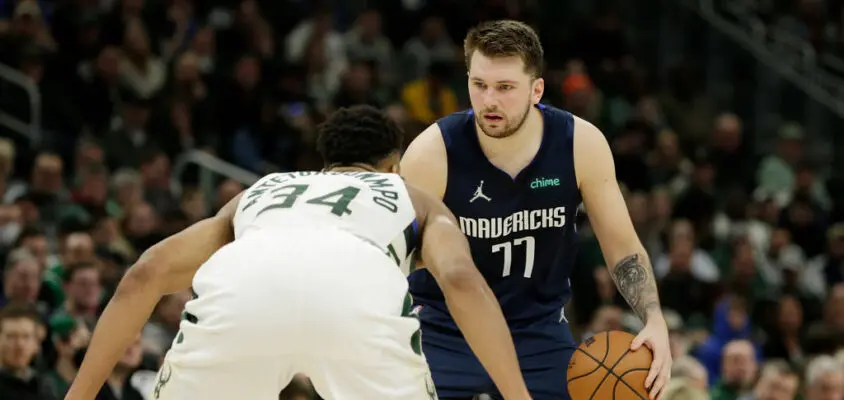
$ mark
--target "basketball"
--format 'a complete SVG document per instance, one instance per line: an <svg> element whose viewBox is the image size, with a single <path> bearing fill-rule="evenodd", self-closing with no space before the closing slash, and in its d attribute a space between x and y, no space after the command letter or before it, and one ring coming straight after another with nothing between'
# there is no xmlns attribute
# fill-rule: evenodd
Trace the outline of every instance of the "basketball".
<svg viewBox="0 0 844 400"><path fill-rule="evenodd" d="M608 331L598 333L583 342L575 352L568 366L567 382L571 400L603 399L610 400L649 400L648 393L644 385L653 359L652 351L644 346L634 352L629 349L635 336L621 331Z"/></svg>

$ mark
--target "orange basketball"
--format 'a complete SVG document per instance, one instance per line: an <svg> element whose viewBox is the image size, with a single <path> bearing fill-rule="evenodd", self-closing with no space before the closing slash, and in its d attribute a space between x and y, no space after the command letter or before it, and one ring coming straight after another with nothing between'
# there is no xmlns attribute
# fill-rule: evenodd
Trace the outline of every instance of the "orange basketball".
<svg viewBox="0 0 844 400"><path fill-rule="evenodd" d="M634 352L629 349L635 336L621 331L609 331L598 333L583 342L575 352L568 366L567 383L571 400L588 400L592 399L611 400L649 400L648 393L644 385L653 359L652 351L644 346Z"/></svg>

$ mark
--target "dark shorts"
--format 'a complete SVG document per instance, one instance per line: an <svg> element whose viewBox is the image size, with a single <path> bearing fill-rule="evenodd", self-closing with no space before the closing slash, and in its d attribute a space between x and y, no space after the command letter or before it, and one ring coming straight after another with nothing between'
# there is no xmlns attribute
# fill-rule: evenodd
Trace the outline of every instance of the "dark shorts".
<svg viewBox="0 0 844 400"><path fill-rule="evenodd" d="M512 331L514 341L522 370L529 390L534 400L569 400L566 376L568 363L576 347L567 323L558 321L558 316L535 322ZM497 399L501 398L494 384L458 331L424 322L424 316L422 317L422 339L423 351L428 361L439 398L443 400L454 399L466 399L479 394L488 394ZM423 313L440 312L432 309L425 309Z"/></svg>

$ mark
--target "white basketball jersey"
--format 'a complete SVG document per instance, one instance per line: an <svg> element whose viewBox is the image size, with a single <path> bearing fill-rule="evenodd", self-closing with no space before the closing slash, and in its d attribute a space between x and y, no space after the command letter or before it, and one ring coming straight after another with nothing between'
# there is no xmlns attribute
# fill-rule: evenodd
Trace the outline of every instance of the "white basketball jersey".
<svg viewBox="0 0 844 400"><path fill-rule="evenodd" d="M414 250L418 241L418 229L415 210L402 178L395 174L367 172L304 172L276 173L265 176L243 193L233 221L235 239L254 229L268 229L329 226L345 230L378 247L399 266L406 275L412 272Z"/></svg>

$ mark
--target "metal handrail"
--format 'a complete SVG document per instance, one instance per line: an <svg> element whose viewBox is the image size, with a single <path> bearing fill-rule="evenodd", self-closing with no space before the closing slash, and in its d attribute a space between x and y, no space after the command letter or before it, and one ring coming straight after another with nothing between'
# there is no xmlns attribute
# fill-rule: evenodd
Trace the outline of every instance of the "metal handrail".
<svg viewBox="0 0 844 400"><path fill-rule="evenodd" d="M775 53L749 35L746 30L729 21L715 11L712 0L699 0L697 7L692 6L693 11L709 23L712 27L731 39L738 45L750 53L760 62L790 82L816 101L824 105L840 118L844 118L844 100L835 96L822 85L820 81L826 81L825 77L822 78L820 71L813 71L809 73L809 77L805 76L793 65L783 62L781 55Z"/></svg>
<svg viewBox="0 0 844 400"><path fill-rule="evenodd" d="M176 197L180 196L183 189L180 179L190 164L194 164L200 167L200 186L207 195L205 199L210 199L211 194L214 192L214 184L211 173L218 174L248 186L256 182L260 177L256 174L225 161L207 152L199 150L190 150L180 154L173 162L170 185L171 190Z"/></svg>
<svg viewBox="0 0 844 400"><path fill-rule="evenodd" d="M28 140L31 147L35 147L41 142L41 95L37 85L31 78L11 67L0 62L0 78L5 80L24 89L28 95L29 99L30 113L30 121L27 123L7 113L0 110L0 125L4 125L13 131L17 132Z"/></svg>
<svg viewBox="0 0 844 400"><path fill-rule="evenodd" d="M752 10L735 3L730 3L722 9L732 17L747 24L750 29L749 33L753 38L761 43L772 45L772 50L785 53L792 56L791 60L799 63L798 67L804 70L803 75L808 79L824 87L825 90L835 97L841 97L844 90L844 59L828 53L818 54L810 42L782 28L767 26ZM716 13L711 1L706 2L700 2L700 7L707 12ZM780 57L778 62L783 62L787 59Z"/></svg>

